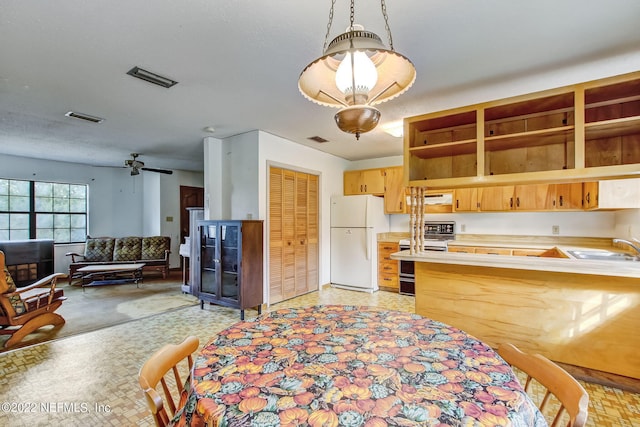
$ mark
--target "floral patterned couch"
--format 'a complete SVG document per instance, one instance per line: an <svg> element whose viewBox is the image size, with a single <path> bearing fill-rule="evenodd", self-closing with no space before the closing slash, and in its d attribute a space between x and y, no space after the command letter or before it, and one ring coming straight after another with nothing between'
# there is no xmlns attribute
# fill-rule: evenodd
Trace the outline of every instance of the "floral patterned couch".
<svg viewBox="0 0 640 427"><path fill-rule="evenodd" d="M83 255L73 252L65 253L72 258L69 267L69 284L75 278L81 277L77 270L82 267L89 265L128 263L145 263L144 271L161 271L163 279L167 277L169 269L170 237L162 236L140 237L129 236L117 238L108 237L92 238L87 238Z"/></svg>

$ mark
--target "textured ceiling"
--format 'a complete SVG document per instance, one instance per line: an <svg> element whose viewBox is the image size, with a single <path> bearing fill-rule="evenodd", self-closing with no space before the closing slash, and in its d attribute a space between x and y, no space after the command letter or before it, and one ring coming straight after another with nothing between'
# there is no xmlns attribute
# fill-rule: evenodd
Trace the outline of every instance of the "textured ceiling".
<svg viewBox="0 0 640 427"><path fill-rule="evenodd" d="M336 110L310 103L298 93L297 80L303 67L320 55L327 27L330 1L273 0L269 1L243 0L131 0L124 2L101 0L1 0L0 5L0 153L119 167L132 151L142 153L141 159L150 167L192 170L202 170L203 137L223 138L257 129L352 160L402 154L402 140L388 135L379 128L362 136L360 141L337 130L332 118ZM431 111L436 105L428 100L445 98L450 94L541 75L546 72L630 55L629 71L640 68L640 1L636 0L446 0L386 0L395 49L412 60L417 68L417 82L404 96L381 105L382 123ZM356 1L356 21L386 39L380 6L376 0ZM177 85L167 90L125 75L135 65L179 81ZM348 1L337 0L331 38L348 26ZM105 118L102 124L92 124L68 118L64 114L70 110ZM318 135L331 141L321 145L306 138ZM202 130L209 125L215 128L215 134Z"/></svg>

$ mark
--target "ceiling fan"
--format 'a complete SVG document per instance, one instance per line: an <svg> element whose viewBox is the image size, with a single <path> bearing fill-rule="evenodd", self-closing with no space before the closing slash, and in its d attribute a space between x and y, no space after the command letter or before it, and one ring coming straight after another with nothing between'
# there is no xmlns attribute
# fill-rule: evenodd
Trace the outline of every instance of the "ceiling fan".
<svg viewBox="0 0 640 427"><path fill-rule="evenodd" d="M131 168L130 172L131 176L139 175L141 170L160 173L172 175L173 171L172 170L160 169L144 167L145 163L136 159L139 157L139 153L131 153L132 159L125 160L125 166Z"/></svg>

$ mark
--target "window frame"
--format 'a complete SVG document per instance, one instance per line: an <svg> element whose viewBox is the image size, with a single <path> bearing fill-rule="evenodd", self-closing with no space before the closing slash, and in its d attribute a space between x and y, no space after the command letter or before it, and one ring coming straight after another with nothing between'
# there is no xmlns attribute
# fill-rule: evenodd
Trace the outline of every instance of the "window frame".
<svg viewBox="0 0 640 427"><path fill-rule="evenodd" d="M88 231L89 187L87 184L68 183L64 182L42 181L18 179L6 178L0 178L0 181L5 181L9 189L6 194L0 195L0 197L6 196L8 200L6 209L0 210L0 215L8 215L8 220L7 227L2 229L8 231L8 240L23 240L23 238L12 238L10 215L28 215L28 239L50 239L54 240L56 244L68 244L81 243L85 242ZM79 211L72 209L71 197L69 197L69 202L66 210L56 210L55 205L56 195L53 189L58 185L68 186L69 188L67 195L71 195L71 186L79 186L84 187L84 208ZM11 196L10 187L12 182L24 182L28 183L29 189L29 203L28 210L11 210ZM51 211L37 210L36 205L36 199L43 196L36 196L36 186L38 183L52 185L52 192L51 196L52 202ZM54 236L46 237L38 236L38 215L52 215L52 223L50 228ZM72 230L81 230L82 227L73 227L74 223L73 216L84 216L84 228L81 239L77 240L72 239L74 234ZM56 215L68 215L68 227L55 227ZM68 230L68 237L64 240L56 241L56 229L61 230ZM81 200L83 198L72 198Z"/></svg>

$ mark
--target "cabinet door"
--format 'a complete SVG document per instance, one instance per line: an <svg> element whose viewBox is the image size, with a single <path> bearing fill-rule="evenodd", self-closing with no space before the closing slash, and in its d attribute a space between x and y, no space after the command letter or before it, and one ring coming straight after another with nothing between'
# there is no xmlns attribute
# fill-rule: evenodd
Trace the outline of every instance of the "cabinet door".
<svg viewBox="0 0 640 427"><path fill-rule="evenodd" d="M355 171L345 171L343 175L343 189L344 195L357 195L363 193L364 186L363 182L362 171L357 170Z"/></svg>
<svg viewBox="0 0 640 427"><path fill-rule="evenodd" d="M515 187L515 197L513 205L513 209L518 210L530 211L551 210L555 208L555 186L551 184L533 184L529 185L519 185Z"/></svg>
<svg viewBox="0 0 640 427"><path fill-rule="evenodd" d="M555 184L555 208L559 210L568 210L583 209L583 183L568 183L566 184Z"/></svg>
<svg viewBox="0 0 640 427"><path fill-rule="evenodd" d="M239 301L239 270L241 263L240 237L241 227L239 223L220 223L218 230L219 236L220 269L219 276L220 277L219 298L230 300L237 302Z"/></svg>
<svg viewBox="0 0 640 427"><path fill-rule="evenodd" d="M384 173L385 169L380 168L378 169L371 169L351 171L345 171L343 177L343 189L345 195L370 194L375 195L384 195L385 187L385 178Z"/></svg>
<svg viewBox="0 0 640 427"><path fill-rule="evenodd" d="M584 182L583 185L583 198L584 202L583 207L586 209L593 209L598 207L598 198L599 182Z"/></svg>
<svg viewBox="0 0 640 427"><path fill-rule="evenodd" d="M472 212L478 210L478 188L461 188L454 190L453 212Z"/></svg>
<svg viewBox="0 0 640 427"><path fill-rule="evenodd" d="M385 213L391 214L398 213L405 213L405 190L403 180L403 168L400 167L385 168L385 186L384 197Z"/></svg>
<svg viewBox="0 0 640 427"><path fill-rule="evenodd" d="M363 171L364 194L380 195L384 195L385 189L385 169L369 169Z"/></svg>
<svg viewBox="0 0 640 427"><path fill-rule="evenodd" d="M218 246L219 232L217 223L211 222L204 222L199 226L200 250L200 280L198 294L203 294L216 297L218 293L220 273L220 256Z"/></svg>
<svg viewBox="0 0 640 427"><path fill-rule="evenodd" d="M487 187L479 189L480 195L480 211L509 211L515 206L514 193L514 186L501 186L499 187Z"/></svg>

